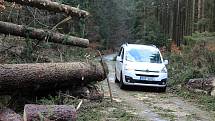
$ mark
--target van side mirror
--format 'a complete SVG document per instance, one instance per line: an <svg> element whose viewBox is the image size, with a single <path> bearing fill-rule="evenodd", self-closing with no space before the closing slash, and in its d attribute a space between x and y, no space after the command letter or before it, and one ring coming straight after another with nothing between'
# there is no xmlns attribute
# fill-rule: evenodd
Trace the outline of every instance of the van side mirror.
<svg viewBox="0 0 215 121"><path fill-rule="evenodd" d="M164 65L168 65L169 61L168 63L168 60L164 60Z"/></svg>
<svg viewBox="0 0 215 121"><path fill-rule="evenodd" d="M123 62L121 57L119 56L117 56L116 61Z"/></svg>

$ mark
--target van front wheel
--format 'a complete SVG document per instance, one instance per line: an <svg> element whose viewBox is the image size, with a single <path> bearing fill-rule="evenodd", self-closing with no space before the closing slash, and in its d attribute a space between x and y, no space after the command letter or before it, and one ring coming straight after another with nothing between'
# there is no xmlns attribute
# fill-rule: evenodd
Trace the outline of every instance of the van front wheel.
<svg viewBox="0 0 215 121"><path fill-rule="evenodd" d="M165 87L161 87L159 88L159 92L166 92L166 85Z"/></svg>
<svg viewBox="0 0 215 121"><path fill-rule="evenodd" d="M126 87L126 86L123 82L122 72L120 76L120 81L119 85L120 89L125 89Z"/></svg>

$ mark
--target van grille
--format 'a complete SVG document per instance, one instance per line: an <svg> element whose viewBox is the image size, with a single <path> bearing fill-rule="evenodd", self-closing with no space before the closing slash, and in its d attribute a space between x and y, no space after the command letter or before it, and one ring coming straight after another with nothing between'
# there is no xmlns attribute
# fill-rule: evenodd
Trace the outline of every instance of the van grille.
<svg viewBox="0 0 215 121"><path fill-rule="evenodd" d="M159 75L150 75L140 74L136 74L136 76L140 76L151 77L159 77Z"/></svg>
<svg viewBox="0 0 215 121"><path fill-rule="evenodd" d="M148 72L159 73L159 71L155 71L143 70L134 70L137 71L144 72Z"/></svg>

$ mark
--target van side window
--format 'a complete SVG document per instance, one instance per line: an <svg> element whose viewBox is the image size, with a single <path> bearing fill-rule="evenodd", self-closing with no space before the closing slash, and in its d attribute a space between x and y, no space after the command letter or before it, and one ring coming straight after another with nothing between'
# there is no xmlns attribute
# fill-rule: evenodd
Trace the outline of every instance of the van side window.
<svg viewBox="0 0 215 121"><path fill-rule="evenodd" d="M124 58L124 47L122 50L121 57L123 61Z"/></svg>

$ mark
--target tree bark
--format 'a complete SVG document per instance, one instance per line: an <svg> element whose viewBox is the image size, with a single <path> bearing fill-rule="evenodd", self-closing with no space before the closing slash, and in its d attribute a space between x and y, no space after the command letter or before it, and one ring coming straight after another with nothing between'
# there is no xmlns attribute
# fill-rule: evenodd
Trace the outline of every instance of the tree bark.
<svg viewBox="0 0 215 121"><path fill-rule="evenodd" d="M16 114L13 110L9 109L5 108L7 109L4 109L0 110L0 121L23 121L22 117L18 114Z"/></svg>
<svg viewBox="0 0 215 121"><path fill-rule="evenodd" d="M5 9L4 2L4 0L0 0L0 12Z"/></svg>
<svg viewBox="0 0 215 121"><path fill-rule="evenodd" d="M96 63L92 64L83 62L75 62L71 63L48 63L26 64L6 64L0 65L0 95L11 94L15 92L19 92L23 94L30 94L34 93L39 95L48 94L48 92L51 92L59 90L65 90L71 88L72 86L85 85L93 82L100 81L104 80L106 78L105 75L104 70L101 64L100 63Z"/></svg>
<svg viewBox="0 0 215 121"><path fill-rule="evenodd" d="M87 39L80 38L67 35L62 34L60 33L56 33L48 30L38 29L21 25L14 24L12 23L4 22L0 21L0 33L7 34L16 35L14 36L28 37L32 39L42 40L46 40L51 42L63 44L70 45L78 46L83 47L87 47L89 44L89 40Z"/></svg>
<svg viewBox="0 0 215 121"><path fill-rule="evenodd" d="M215 96L214 93L215 95L214 90L215 92L215 78L205 78L207 79L202 78L199 78L195 79L190 79L187 84L188 85L186 85L189 90L193 91L200 90L204 91L209 94L213 96Z"/></svg>
<svg viewBox="0 0 215 121"><path fill-rule="evenodd" d="M27 104L24 108L24 121L76 121L77 117L76 109L72 106L62 105L42 105Z"/></svg>
<svg viewBox="0 0 215 121"><path fill-rule="evenodd" d="M85 17L89 15L89 13L87 11L81 10L78 8L72 7L68 5L57 3L59 2L53 2L50 0L5 0L5 1L18 3L18 4L34 7L41 9L47 10L53 12L62 12L68 14L66 15L81 17Z"/></svg>

